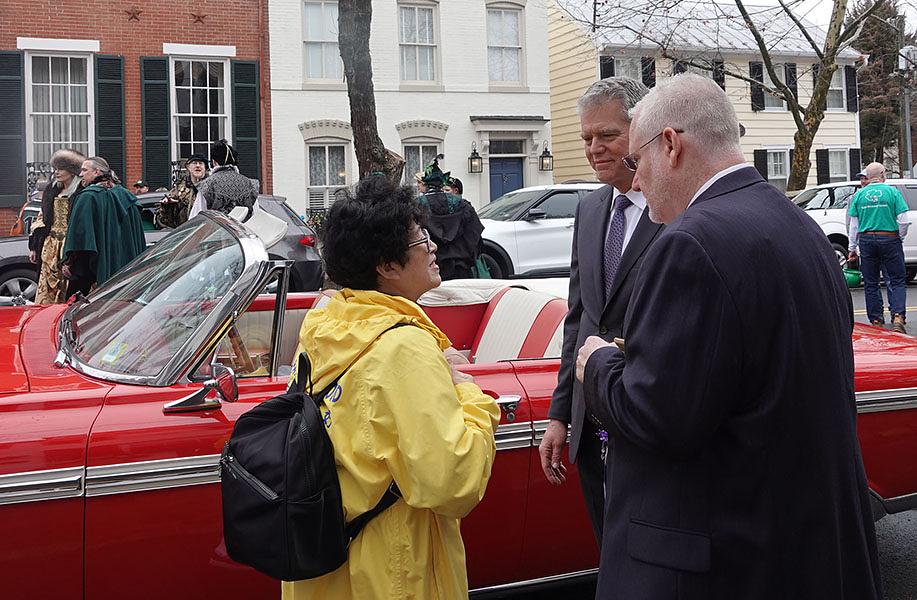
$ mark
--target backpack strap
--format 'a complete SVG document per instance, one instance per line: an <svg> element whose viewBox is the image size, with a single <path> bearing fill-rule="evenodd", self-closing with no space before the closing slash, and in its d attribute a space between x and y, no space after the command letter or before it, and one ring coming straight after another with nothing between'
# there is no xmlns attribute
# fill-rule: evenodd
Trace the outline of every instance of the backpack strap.
<svg viewBox="0 0 917 600"><path fill-rule="evenodd" d="M312 395L313 385L311 377L311 362L306 352L299 352L297 371L297 377L295 382L286 390L290 393L304 393L306 389L306 384L308 381L308 386L309 394Z"/></svg>
<svg viewBox="0 0 917 600"><path fill-rule="evenodd" d="M376 505L368 511L355 518L345 526L345 531L348 546L356 538L367 523L376 516L394 504L401 497L400 492L394 480Z"/></svg>

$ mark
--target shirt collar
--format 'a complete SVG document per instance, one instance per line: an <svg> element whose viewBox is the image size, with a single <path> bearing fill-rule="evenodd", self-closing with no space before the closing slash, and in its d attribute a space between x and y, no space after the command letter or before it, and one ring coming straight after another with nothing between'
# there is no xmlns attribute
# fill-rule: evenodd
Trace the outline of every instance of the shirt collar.
<svg viewBox="0 0 917 600"><path fill-rule="evenodd" d="M688 205L689 206L704 192L712 186L715 182L729 174L749 166L747 163L740 163L726 168L718 172L705 182L697 191L692 198Z"/></svg>
<svg viewBox="0 0 917 600"><path fill-rule="evenodd" d="M633 189L629 190L623 194L631 201L631 203L642 211L646 208L646 199L642 192L636 191ZM612 200L622 193L615 188L613 188L614 196L613 194ZM612 201L612 210L614 205Z"/></svg>

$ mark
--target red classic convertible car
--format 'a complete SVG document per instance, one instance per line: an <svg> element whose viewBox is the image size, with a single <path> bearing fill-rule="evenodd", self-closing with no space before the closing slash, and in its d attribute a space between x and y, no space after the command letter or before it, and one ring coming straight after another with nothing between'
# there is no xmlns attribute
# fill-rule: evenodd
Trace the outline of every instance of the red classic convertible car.
<svg viewBox="0 0 917 600"><path fill-rule="evenodd" d="M224 600L280 597L278 583L228 559L222 539L218 458L237 416L284 389L303 316L321 296L287 293L288 263L269 260L262 244L242 226L217 214L203 213L149 249L97 291L66 306L0 308L0 598L171 599L214 597ZM544 480L537 454L559 362L565 286L536 282L540 290L523 288L515 281L450 283L422 298L426 310L473 363L464 368L500 405L504 416L497 432L497 457L485 499L463 523L470 584L477 592L497 591L591 574L598 557L573 469L566 485L554 489ZM906 337L859 325L855 332L860 437L877 515L917 507L917 388L917 343Z"/></svg>

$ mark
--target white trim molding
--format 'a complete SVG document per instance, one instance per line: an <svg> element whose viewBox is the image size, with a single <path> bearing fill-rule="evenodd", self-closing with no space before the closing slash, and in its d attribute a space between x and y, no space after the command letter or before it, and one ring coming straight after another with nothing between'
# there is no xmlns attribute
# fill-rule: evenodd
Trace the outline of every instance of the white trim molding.
<svg viewBox="0 0 917 600"><path fill-rule="evenodd" d="M77 39L33 38L23 37L17 37L17 49L22 50L45 51L82 52L100 52L100 44L99 40Z"/></svg>
<svg viewBox="0 0 917 600"><path fill-rule="evenodd" d="M307 142L324 139L333 139L353 141L353 133L350 123L344 121L331 119L323 119L304 122L298 125L304 140Z"/></svg>
<svg viewBox="0 0 917 600"><path fill-rule="evenodd" d="M449 126L448 124L442 122L431 120L410 120L397 123L395 127L402 141L418 138L422 138L443 141Z"/></svg>
<svg viewBox="0 0 917 600"><path fill-rule="evenodd" d="M170 55L196 56L215 57L227 57L232 58L236 57L236 45L207 45L193 44L163 43L163 54Z"/></svg>

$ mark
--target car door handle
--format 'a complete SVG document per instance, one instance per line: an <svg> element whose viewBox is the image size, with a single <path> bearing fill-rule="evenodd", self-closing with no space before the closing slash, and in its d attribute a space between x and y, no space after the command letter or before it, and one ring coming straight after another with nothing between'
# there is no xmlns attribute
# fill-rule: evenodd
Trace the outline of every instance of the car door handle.
<svg viewBox="0 0 917 600"><path fill-rule="evenodd" d="M515 419L515 414L521 399L520 395L508 394L510 395L500 395L496 398L496 402L500 408L503 415L504 415L507 422L513 422Z"/></svg>

